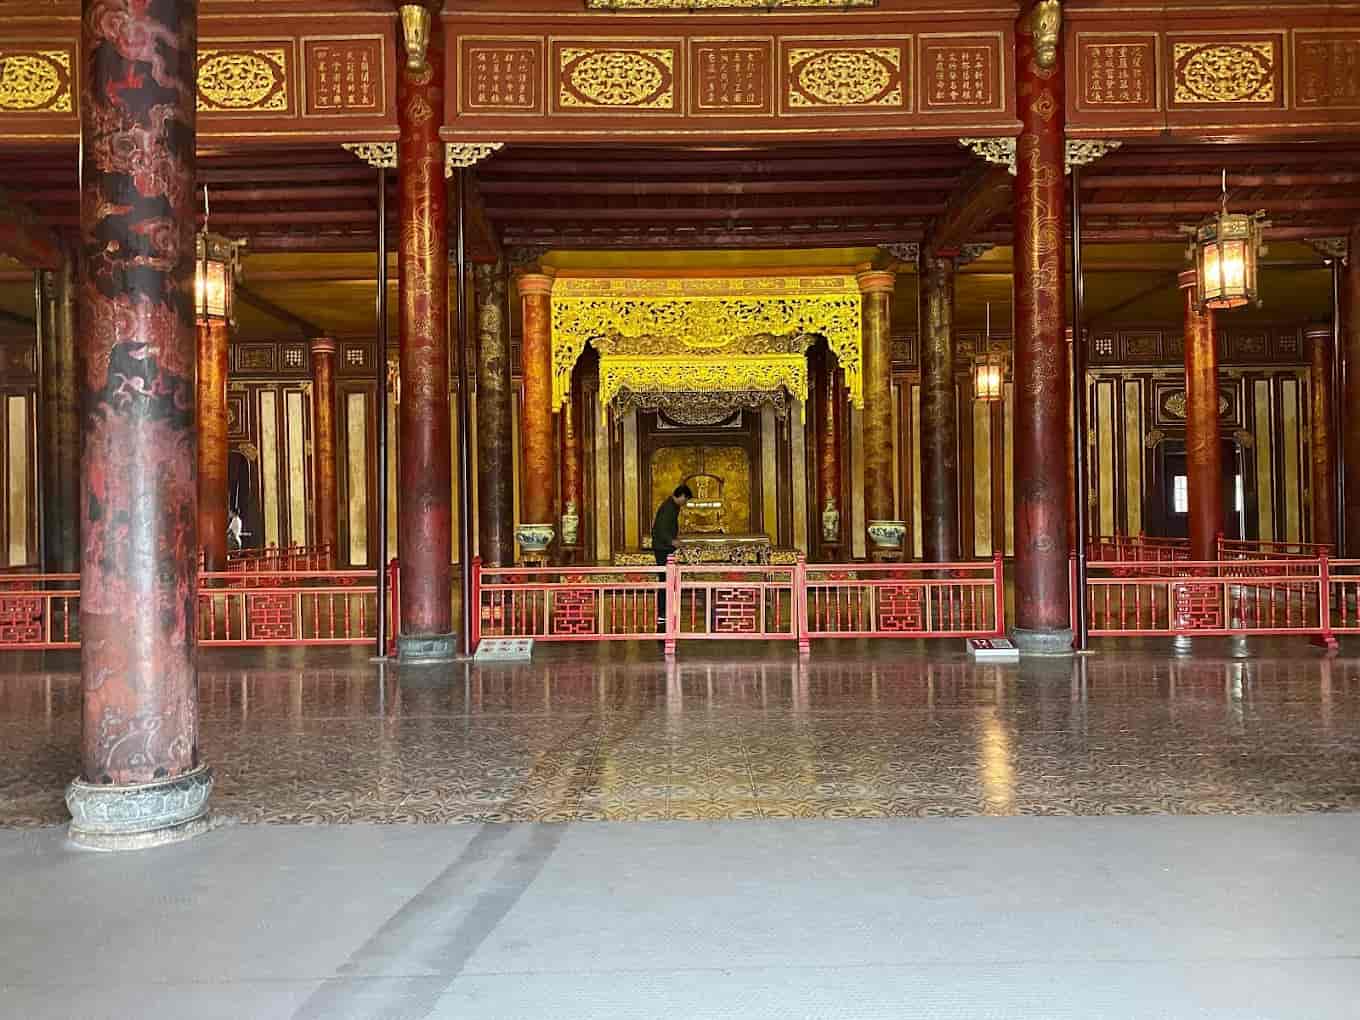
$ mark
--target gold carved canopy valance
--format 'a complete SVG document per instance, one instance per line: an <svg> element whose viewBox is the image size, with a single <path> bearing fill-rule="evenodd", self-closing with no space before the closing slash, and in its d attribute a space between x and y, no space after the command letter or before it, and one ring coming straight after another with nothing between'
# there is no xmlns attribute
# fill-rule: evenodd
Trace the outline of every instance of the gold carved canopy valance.
<svg viewBox="0 0 1360 1020"><path fill-rule="evenodd" d="M552 291L553 407L560 407L569 394L573 366L589 342L600 352L600 403L603 408L621 392L694 391L733 392L784 388L797 399L806 400L808 388L806 351L816 334L824 337L839 360L853 405L863 407L861 293L854 276L809 275L723 278L558 278Z"/></svg>

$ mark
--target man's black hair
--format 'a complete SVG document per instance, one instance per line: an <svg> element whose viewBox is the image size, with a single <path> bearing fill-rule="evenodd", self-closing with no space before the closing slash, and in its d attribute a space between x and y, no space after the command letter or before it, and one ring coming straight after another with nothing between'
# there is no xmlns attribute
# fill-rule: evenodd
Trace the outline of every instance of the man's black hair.
<svg viewBox="0 0 1360 1020"><path fill-rule="evenodd" d="M685 484L681 484L673 491L673 497L678 498L693 499L694 495L691 489Z"/></svg>

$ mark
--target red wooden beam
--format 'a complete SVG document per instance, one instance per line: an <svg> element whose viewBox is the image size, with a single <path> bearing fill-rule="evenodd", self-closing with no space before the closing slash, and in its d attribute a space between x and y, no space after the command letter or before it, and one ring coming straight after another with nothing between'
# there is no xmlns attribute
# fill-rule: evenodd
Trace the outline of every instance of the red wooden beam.
<svg viewBox="0 0 1360 1020"><path fill-rule="evenodd" d="M918 178L895 176L878 178L839 180L787 179L775 180L719 180L589 181L567 180L539 181L488 180L481 184L482 194L489 196L594 196L637 197L662 195L716 196L826 194L829 190L839 194L865 193L894 194L906 191L947 192L952 184L949 178L939 176Z"/></svg>
<svg viewBox="0 0 1360 1020"><path fill-rule="evenodd" d="M520 205L493 207L487 210L493 219L502 221L585 222L679 223L690 222L794 221L921 217L938 214L944 207L942 203L913 205L876 204L863 206L845 205L826 206L742 207L727 208L717 207L664 208L654 207L622 208L543 208Z"/></svg>
<svg viewBox="0 0 1360 1020"><path fill-rule="evenodd" d="M529 159L517 158L513 152L497 157L494 176L520 176L577 178L595 176L607 178L650 177L673 179L678 173L700 177L746 176L753 177L791 177L807 174L844 174L849 170L857 174L880 172L901 174L904 178L916 173L961 172L969 165L970 157L960 148L958 155L928 155L858 156L853 159L808 157L792 158L689 159L680 153L647 159L610 158L607 154L596 158L570 160L550 157Z"/></svg>
<svg viewBox="0 0 1360 1020"><path fill-rule="evenodd" d="M1014 198L1014 179L1004 167L983 165L969 172L947 203L945 209L928 228L925 246L932 253L954 256L965 244L975 241L977 235L988 230L999 216L1011 208Z"/></svg>
<svg viewBox="0 0 1360 1020"><path fill-rule="evenodd" d="M62 265L64 256L59 236L38 218L31 208L8 195L4 189L0 189L0 252L32 268L39 269L56 269Z"/></svg>

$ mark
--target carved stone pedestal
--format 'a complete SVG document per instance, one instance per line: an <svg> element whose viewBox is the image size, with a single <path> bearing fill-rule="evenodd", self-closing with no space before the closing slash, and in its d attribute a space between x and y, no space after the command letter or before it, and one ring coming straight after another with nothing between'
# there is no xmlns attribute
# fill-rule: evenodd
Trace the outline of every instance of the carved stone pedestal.
<svg viewBox="0 0 1360 1020"><path fill-rule="evenodd" d="M106 851L143 849L186 840L209 829L208 803L213 785L213 771L205 764L179 777L132 785L92 784L76 780L67 785L66 802L72 816L69 833L72 842L84 848Z"/></svg>

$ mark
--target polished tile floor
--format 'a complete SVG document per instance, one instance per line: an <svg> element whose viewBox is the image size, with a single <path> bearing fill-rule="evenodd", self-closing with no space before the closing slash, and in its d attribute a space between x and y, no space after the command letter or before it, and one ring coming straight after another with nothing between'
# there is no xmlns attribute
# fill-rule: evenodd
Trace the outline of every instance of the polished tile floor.
<svg viewBox="0 0 1360 1020"><path fill-rule="evenodd" d="M655 647L541 649L532 664L402 669L348 650L202 652L200 666L203 754L218 774L213 806L220 821L306 824L959 816L972 815L1257 814L1360 810L1360 644L1330 659L1302 642L1252 644L1206 641L1179 657L1165 644L1105 645L1099 654L1072 661L1007 667L972 665L956 647L846 645L819 649L803 664L783 647L728 646L717 660L686 651L669 667ZM66 822L61 790L78 769L79 680L76 654L0 655L0 826L35 827Z"/></svg>

